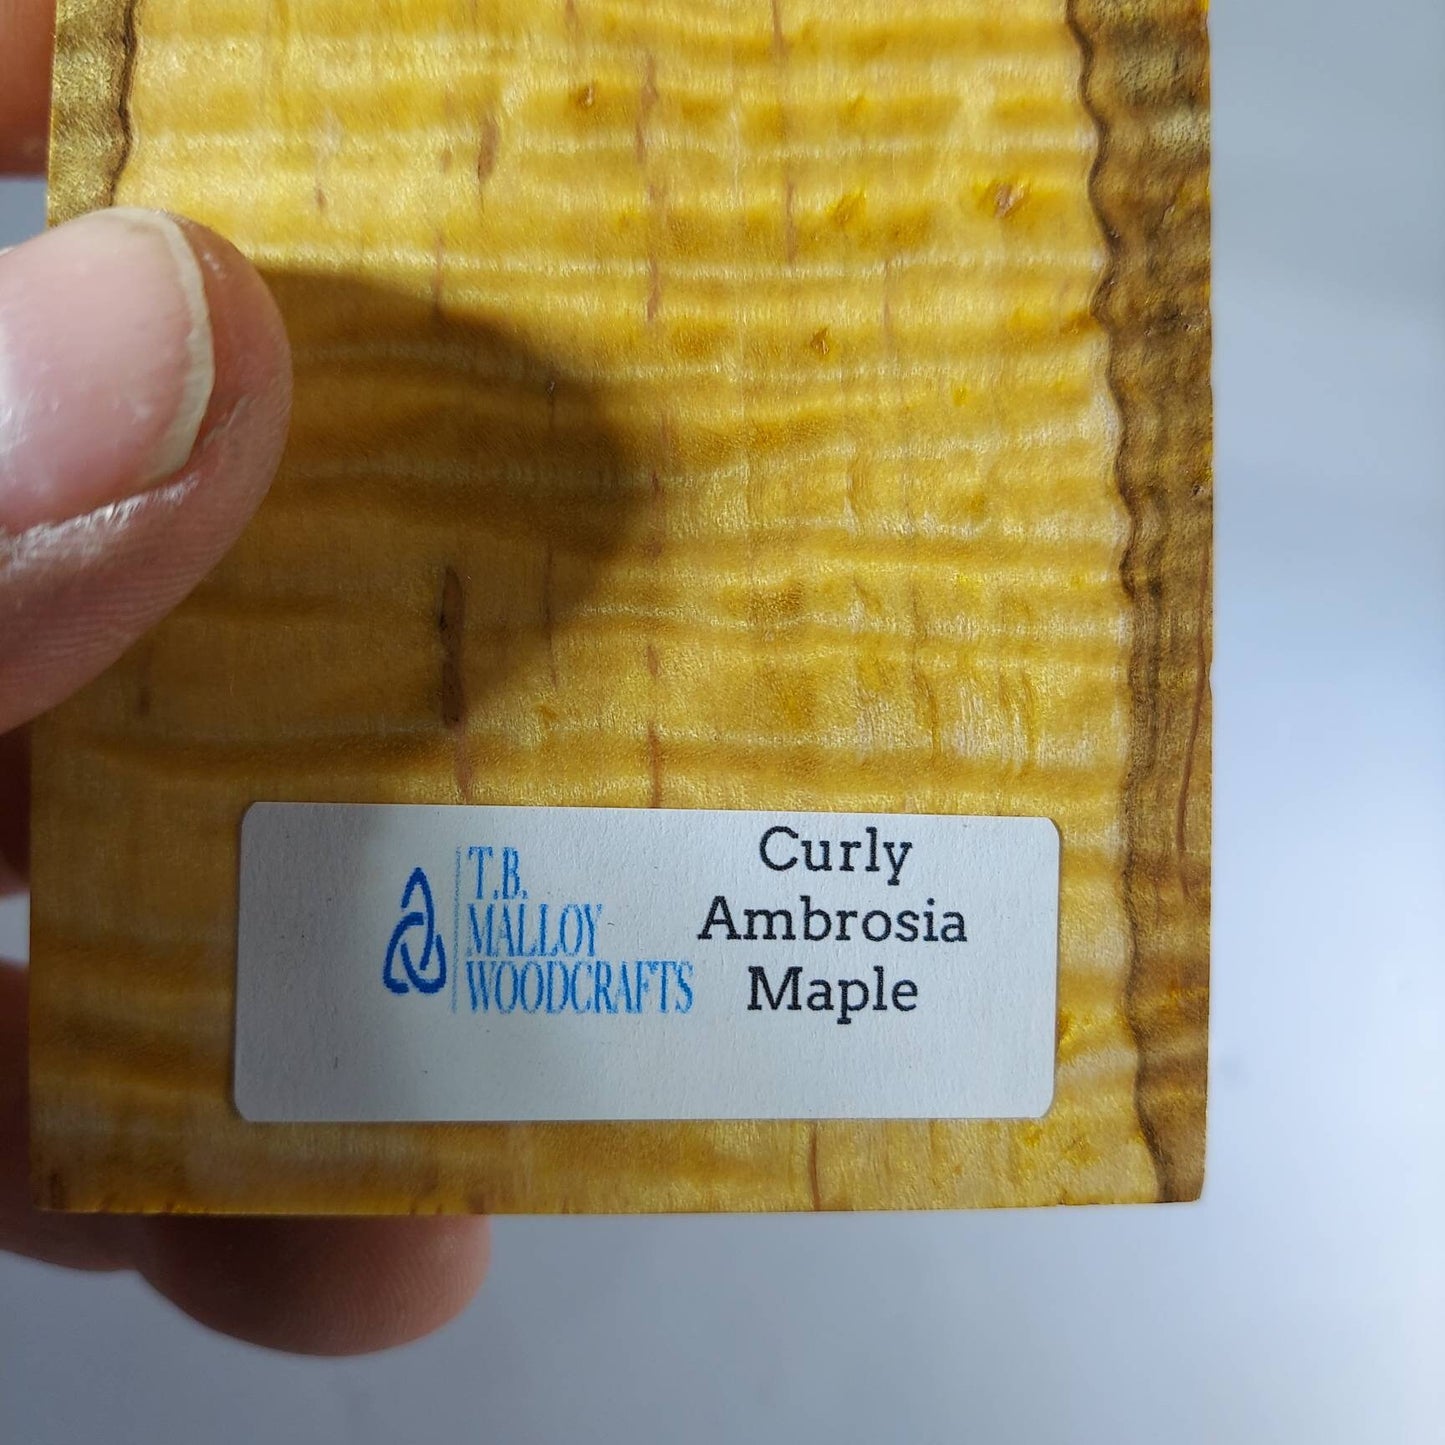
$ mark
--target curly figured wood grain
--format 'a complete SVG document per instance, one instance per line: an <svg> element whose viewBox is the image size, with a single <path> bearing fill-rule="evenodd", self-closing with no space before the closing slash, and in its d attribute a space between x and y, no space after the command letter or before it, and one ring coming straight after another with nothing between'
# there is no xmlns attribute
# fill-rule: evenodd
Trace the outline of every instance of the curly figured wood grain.
<svg viewBox="0 0 1445 1445"><path fill-rule="evenodd" d="M294 440L273 494L231 557L174 617L37 732L32 1087L37 1196L54 1207L210 1211L817 1209L1151 1200L1198 1193L1203 1147L1208 861L1208 361L1205 38L1195 5L1093 0L776 0L561 0L561 4L236 0L62 0L53 185L57 217L114 200L183 210L229 233L269 272L297 348ZM242 1123L229 1102L238 820L255 798L864 809L1050 815L1063 835L1058 1091L1042 1122L274 1127Z"/></svg>
<svg viewBox="0 0 1445 1445"><path fill-rule="evenodd" d="M1073 0L1070 16L1085 58L1084 93L1102 135L1091 187L1110 244L1110 266L1094 309L1111 336L1110 381L1124 425L1116 471L1133 527L1121 570L1133 612L1131 753L1125 801L1128 836L1124 882L1134 954L1127 1008L1140 1052L1137 1103L1165 1199L1194 1199L1203 1184L1207 1053L1210 857L1210 714L1212 483L1208 49L1202 0L1160 0L1149 4Z"/></svg>

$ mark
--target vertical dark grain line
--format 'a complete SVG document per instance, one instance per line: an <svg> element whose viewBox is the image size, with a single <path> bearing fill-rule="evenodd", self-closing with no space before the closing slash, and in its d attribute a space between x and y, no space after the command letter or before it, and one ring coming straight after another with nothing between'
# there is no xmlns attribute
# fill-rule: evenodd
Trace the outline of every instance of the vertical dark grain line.
<svg viewBox="0 0 1445 1445"><path fill-rule="evenodd" d="M1195 677L1188 738L1178 796L1175 831L1175 851L1181 865L1181 883L1187 894L1192 886L1186 865L1188 849L1188 820L1194 768L1203 718L1207 708L1209 687L1209 636L1206 628L1200 627L1198 633ZM1200 567L1198 604L1201 616L1206 615L1211 599L1212 558L1206 555Z"/></svg>
<svg viewBox="0 0 1445 1445"><path fill-rule="evenodd" d="M1159 0L1145 11L1122 0L1067 0L1067 21L1081 54L1081 98L1099 133L1089 192L1108 248L1108 262L1092 310L1109 337L1108 383L1122 423L1115 477L1130 522L1120 578L1132 615L1130 750L1124 785L1125 854L1122 895L1131 945L1125 1010L1139 1053L1134 1105L1164 1201L1198 1197L1203 1179L1207 1060L1208 946L1210 555L1212 526L1209 271L1208 43L1201 0Z"/></svg>
<svg viewBox="0 0 1445 1445"><path fill-rule="evenodd" d="M134 147L134 132L132 112L132 101L138 46L138 16L141 0L126 0L120 35L121 61L116 110L119 133L119 154L108 180L108 205L114 206L121 179L129 163Z"/></svg>
<svg viewBox="0 0 1445 1445"><path fill-rule="evenodd" d="M656 721L649 721L646 734L648 772L649 776L649 796L648 807L654 809L662 807L662 767L661 744Z"/></svg>
<svg viewBox="0 0 1445 1445"><path fill-rule="evenodd" d="M463 661L463 641L465 622L465 594L458 573L449 565L444 571L441 601L438 616L438 630L442 648L440 707L442 721L449 730L465 725L466 707Z"/></svg>
<svg viewBox="0 0 1445 1445"><path fill-rule="evenodd" d="M48 206L52 225L115 203L119 186L134 153L134 126L132 99L139 46L140 0L63 0L57 5Z"/></svg>
<svg viewBox="0 0 1445 1445"><path fill-rule="evenodd" d="M467 736L468 702L466 690L464 650L466 603L465 588L456 570L448 565L444 571L437 626L442 653L439 698L439 710L442 723L453 736L455 754L454 771L459 794L464 801L470 794L471 762Z"/></svg>

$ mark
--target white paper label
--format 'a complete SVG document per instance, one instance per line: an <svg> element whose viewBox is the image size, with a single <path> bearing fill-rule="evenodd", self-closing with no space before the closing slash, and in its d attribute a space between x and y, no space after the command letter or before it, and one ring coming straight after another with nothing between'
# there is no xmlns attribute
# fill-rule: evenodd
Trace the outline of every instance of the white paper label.
<svg viewBox="0 0 1445 1445"><path fill-rule="evenodd" d="M1040 1117L1054 1090L1059 877L1059 834L1047 819L622 809L262 804L248 811L242 833L235 1081L236 1106L249 1121L461 1121Z"/></svg>

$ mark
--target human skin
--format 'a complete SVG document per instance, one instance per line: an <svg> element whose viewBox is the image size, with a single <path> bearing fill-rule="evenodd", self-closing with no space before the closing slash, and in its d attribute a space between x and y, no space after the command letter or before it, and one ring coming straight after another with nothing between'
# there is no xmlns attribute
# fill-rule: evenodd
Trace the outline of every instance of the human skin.
<svg viewBox="0 0 1445 1445"><path fill-rule="evenodd" d="M0 255L0 893L24 888L28 853L27 723L89 681L183 598L227 549L264 496L281 453L289 413L291 365L284 327L262 279L228 242L194 223L141 211L85 217ZM134 1270L179 1307L214 1330L276 1349L340 1356L387 1348L428 1334L463 1310L483 1280L489 1253L486 1221L473 1219L199 1219L66 1216L30 1207L27 1107L27 989L24 969L0 959L0 1249L87 1271ZM0 174L43 175L55 0L0 0Z"/></svg>

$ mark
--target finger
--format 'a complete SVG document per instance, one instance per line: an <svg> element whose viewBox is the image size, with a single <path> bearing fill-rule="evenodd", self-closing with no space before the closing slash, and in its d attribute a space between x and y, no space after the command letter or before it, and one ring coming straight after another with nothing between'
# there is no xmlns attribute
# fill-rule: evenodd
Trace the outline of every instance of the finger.
<svg viewBox="0 0 1445 1445"><path fill-rule="evenodd" d="M24 729L0 737L0 898L23 887L28 870L29 776L29 758L28 737Z"/></svg>
<svg viewBox="0 0 1445 1445"><path fill-rule="evenodd" d="M228 545L262 495L279 458L289 403L289 364L279 320L259 278L225 243L199 228L136 213L105 213L33 242L0 262L0 480L0 622L0 729L26 720L65 695L109 662L186 592ZM11 1138L0 1154L9 1241L45 1257L114 1265L126 1250L156 1287L211 1327L278 1348L326 1354L354 1353L400 1343L434 1329L466 1304L486 1271L487 1233L482 1221L99 1220L15 1214L25 1171L22 1045L7 1048Z"/></svg>
<svg viewBox="0 0 1445 1445"><path fill-rule="evenodd" d="M210 1328L251 1342L294 1353L355 1356L422 1338L450 1320L470 1302L483 1280L488 1262L489 1236L486 1220L462 1218L269 1220L172 1219L151 1221L137 1264L150 1283L191 1316Z"/></svg>
<svg viewBox="0 0 1445 1445"><path fill-rule="evenodd" d="M187 593L229 546L263 497L281 455L290 404L290 355L276 307L259 276L230 245L203 228L152 212L115 210L82 217L0 257L0 733L29 720L99 673Z"/></svg>
<svg viewBox="0 0 1445 1445"><path fill-rule="evenodd" d="M70 1215L33 1210L30 1203L26 1093L26 974L16 966L0 964L0 1249L67 1266L91 1269L138 1268L154 1287L207 1327L257 1344L298 1353L341 1355L364 1353L405 1343L440 1327L466 1306L484 1279L490 1242L485 1221L472 1219L270 1220L146 1218Z"/></svg>
<svg viewBox="0 0 1445 1445"><path fill-rule="evenodd" d="M0 174L41 174L44 168L51 83L51 71L55 16L54 0L0 0Z"/></svg>

